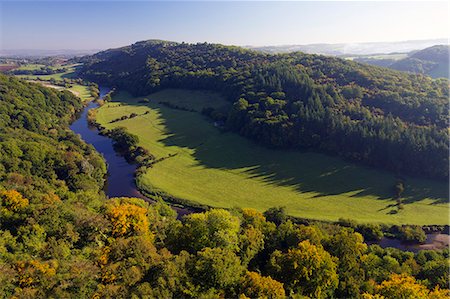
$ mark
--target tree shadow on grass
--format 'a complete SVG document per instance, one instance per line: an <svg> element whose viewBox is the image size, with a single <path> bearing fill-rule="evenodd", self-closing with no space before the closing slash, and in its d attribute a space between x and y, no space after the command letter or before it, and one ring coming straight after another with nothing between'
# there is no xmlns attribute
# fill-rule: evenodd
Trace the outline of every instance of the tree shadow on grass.
<svg viewBox="0 0 450 299"><path fill-rule="evenodd" d="M268 149L234 133L221 131L213 126L210 121L198 113L178 110L159 105L154 101L147 104L141 103L134 99L126 101L130 105L148 106L160 114L160 120L168 131L159 141L168 146L176 146L193 150L193 155L199 165L211 168L230 170L239 170L246 173L251 178L255 178L266 184L294 187L300 192L311 192L318 193L312 198L349 193L353 193L351 197L358 197L373 196L380 200L386 200L389 208L393 201L393 188L396 182L396 178L394 174L388 172L350 163L338 158L312 152L288 150L280 150ZM426 198L431 199L433 204L448 203L448 185L443 182L437 182L429 180L408 178L403 196L403 203L408 204L420 201Z"/></svg>

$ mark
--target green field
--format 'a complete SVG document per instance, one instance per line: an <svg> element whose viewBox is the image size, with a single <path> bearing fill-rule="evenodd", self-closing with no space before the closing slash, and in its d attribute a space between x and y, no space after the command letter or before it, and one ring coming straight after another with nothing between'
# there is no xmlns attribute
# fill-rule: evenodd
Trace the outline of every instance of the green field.
<svg viewBox="0 0 450 299"><path fill-rule="evenodd" d="M77 68L79 68L81 64L71 64L69 65L56 66L52 68L54 68L58 69L59 68L64 68L68 69L64 72L59 73L50 75L17 75L17 77L29 80L35 80L39 79L44 81L48 81L52 79L57 80L64 80L64 78L70 79L74 78ZM22 66L17 69L27 70L31 70L38 69L45 65L35 64L30 64Z"/></svg>
<svg viewBox="0 0 450 299"><path fill-rule="evenodd" d="M37 70L43 67L47 67L43 64L26 64L22 65L15 70Z"/></svg>
<svg viewBox="0 0 450 299"><path fill-rule="evenodd" d="M184 104L188 107L212 106L211 101L217 106L226 105L226 101L214 94L195 91L166 90L146 97L150 103L142 103L142 98L133 98L124 92L118 93L110 103L98 109L97 120L107 128L122 126L140 137L140 145L146 148L158 158L173 154L177 155L156 164L145 173L137 178L141 187L148 192L157 191L194 202L216 207L252 207L262 211L274 206L285 206L290 215L305 218L334 221L340 218L350 218L363 222L379 222L395 224L449 224L448 185L440 182L406 178L406 189L404 195L404 209L398 212L392 197L395 178L393 174L352 164L336 158L316 153L308 152L273 150L262 147L234 133L222 132L200 113L172 109L157 103L161 101ZM113 123L109 121L134 112L140 116L130 119Z"/></svg>
<svg viewBox="0 0 450 299"><path fill-rule="evenodd" d="M74 83L70 83L71 88L67 88L60 86L51 84L50 80L63 81L66 79L72 79L76 78L76 73L77 69L82 65L80 64L72 64L68 65L61 65L51 67L57 69L62 68L66 68L65 72L58 73L50 75L17 75L15 76L32 82L41 84L48 87L60 90L66 89L70 91L80 98L85 102L93 100L88 86L86 86ZM29 64L20 66L19 70L31 70L40 69L41 67L45 67L45 65L39 64Z"/></svg>

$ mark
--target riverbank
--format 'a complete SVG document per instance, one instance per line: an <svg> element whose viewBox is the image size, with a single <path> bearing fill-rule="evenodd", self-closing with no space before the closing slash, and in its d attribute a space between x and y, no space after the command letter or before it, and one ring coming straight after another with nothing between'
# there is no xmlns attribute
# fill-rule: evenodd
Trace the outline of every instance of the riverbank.
<svg viewBox="0 0 450 299"><path fill-rule="evenodd" d="M102 135L97 127L90 124L88 120L89 110L98 108L99 104L95 101L91 101L79 115L79 117L71 124L70 129L77 134L87 143L91 144L104 158L107 164L108 170L108 176L105 185L104 191L108 197L134 197L143 199L147 201L153 202L155 201L145 196L136 188L135 179L135 175L138 165L128 162L125 157L116 152L113 146L113 141L107 136ZM173 206L172 208L181 216L195 211L185 208ZM100 100L109 93L110 89L102 87L100 87Z"/></svg>
<svg viewBox="0 0 450 299"><path fill-rule="evenodd" d="M72 124L71 128L83 138L87 142L93 145L96 150L103 154L108 165L108 180L105 191L109 197L120 197L120 196L141 198L151 202L160 196L176 205L171 207L181 216L193 212L200 212L211 207L204 205L191 206L189 201L181 201L162 193L145 194L145 188L139 187L139 179L136 180L136 171L140 168L138 164L130 164L122 155L118 154L114 148L112 140L106 136L99 135L99 128L88 124L88 117L89 111L98 107L98 103L91 102L84 110L77 121ZM383 247L394 247L412 251L424 249L442 249L448 246L448 235L440 234L429 234L424 244L411 243L403 242L397 239L392 239L383 237L380 241L376 243ZM292 217L292 221L304 223L313 223L318 220L303 219ZM108 89L100 88L101 99L108 93ZM96 124L101 128L103 126ZM143 192L139 191L142 188Z"/></svg>

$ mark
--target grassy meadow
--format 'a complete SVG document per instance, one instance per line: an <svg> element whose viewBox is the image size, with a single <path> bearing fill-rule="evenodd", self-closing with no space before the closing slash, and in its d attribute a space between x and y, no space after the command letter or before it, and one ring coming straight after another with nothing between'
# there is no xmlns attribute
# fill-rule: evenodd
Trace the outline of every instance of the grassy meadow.
<svg viewBox="0 0 450 299"><path fill-rule="evenodd" d="M63 81L66 79L72 79L76 78L76 72L80 64L72 64L68 65L55 66L51 68L57 69L62 68L67 68L65 72L58 73L50 75L17 75L15 76L32 82L41 84L48 87L53 88L60 90L66 89L70 91L74 94L79 97L85 102L93 100L88 86L81 85L79 84L71 83L69 88L51 84L50 80ZM18 70L36 70L46 66L42 64L27 64L19 67Z"/></svg>
<svg viewBox="0 0 450 299"><path fill-rule="evenodd" d="M445 182L406 178L406 186L403 198L404 209L398 211L392 196L396 178L390 173L349 163L337 158L317 153L268 149L258 145L234 133L224 132L213 126L211 121L199 113L170 108L158 102L167 102L198 111L203 107L228 105L226 101L216 94L208 92L179 90L165 90L146 97L148 104L141 98L134 98L123 92L118 93L111 102L98 109L97 121L107 128L122 126L140 137L140 145L146 148L158 158L172 156L158 163L137 178L140 187L150 193L160 193L202 204L217 207L252 207L262 211L274 206L285 206L289 215L298 217L334 221L340 218L349 218L362 222L375 222L395 224L449 224L448 186ZM109 121L136 112L138 117L112 123Z"/></svg>
<svg viewBox="0 0 450 299"><path fill-rule="evenodd" d="M68 65L60 65L52 67L53 69L66 68L66 71L64 72L48 75L17 75L17 77L29 80L39 80L48 81L52 79L60 81L64 80L64 78L70 79L74 78L77 68L81 66L81 64L72 64ZM16 69L19 70L36 70L42 68L40 67L45 67L45 65L37 64L26 64Z"/></svg>

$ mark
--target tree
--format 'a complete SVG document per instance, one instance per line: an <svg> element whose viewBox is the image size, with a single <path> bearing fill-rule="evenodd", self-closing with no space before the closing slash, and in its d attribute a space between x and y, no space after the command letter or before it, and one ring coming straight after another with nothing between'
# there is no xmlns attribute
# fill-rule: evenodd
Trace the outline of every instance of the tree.
<svg viewBox="0 0 450 299"><path fill-rule="evenodd" d="M0 207L2 207L2 215L7 212L18 212L22 210L26 207L27 207L29 203L28 199L24 198L21 193L15 190L6 190L4 191L0 191Z"/></svg>
<svg viewBox="0 0 450 299"><path fill-rule="evenodd" d="M363 238L360 233L355 233L350 229L340 229L338 233L331 237L327 242L326 247L329 251L331 253L339 259L338 263L339 285L336 294L340 297L358 297L361 284L365 281L364 272L361 266L361 258L367 249L367 245L363 242Z"/></svg>
<svg viewBox="0 0 450 299"><path fill-rule="evenodd" d="M238 217L231 215L231 213L225 210L219 209L212 209L212 210L202 213L191 214L186 216L183 221L183 227L181 228L179 238L184 241L181 243L183 247L193 253L207 247L215 248L213 247L227 248L233 250L238 250L238 235L240 228L240 222Z"/></svg>
<svg viewBox="0 0 450 299"><path fill-rule="evenodd" d="M265 210L264 215L268 221L275 223L277 226L287 220L287 215L285 211L285 207L271 207L273 208L269 208L266 212Z"/></svg>
<svg viewBox="0 0 450 299"><path fill-rule="evenodd" d="M264 236L262 232L258 229L251 226L250 227L243 229L239 235L239 255L243 264L244 265L248 265L249 262L263 249L264 245Z"/></svg>
<svg viewBox="0 0 450 299"><path fill-rule="evenodd" d="M204 289L214 288L219 290L223 289L228 290L237 285L240 281L245 269L241 264L239 259L230 249L216 248L205 248L198 252L191 268L191 274L196 284L200 285Z"/></svg>
<svg viewBox="0 0 450 299"><path fill-rule="evenodd" d="M119 148L125 150L127 150L131 148L136 146L139 142L139 137L126 131L126 129L122 127L117 127L119 128L115 128L109 132L110 137L114 140L114 144Z"/></svg>
<svg viewBox="0 0 450 299"><path fill-rule="evenodd" d="M283 253L277 250L271 255L269 265L274 277L278 280L284 283L287 289L292 292L316 298L325 298L332 295L338 284L338 277L336 271L337 266L336 261L331 255L320 246L312 245L308 240L299 243L298 248L293 249L289 249L287 253Z"/></svg>
<svg viewBox="0 0 450 299"><path fill-rule="evenodd" d="M444 290L436 289L432 291L428 290L425 286L417 282L413 277L403 274L394 274L387 280L383 281L380 285L376 286L376 295L380 295L384 297L381 298L398 299L402 299L406 298L411 299L444 298L449 295L448 290ZM364 298L376 298L369 295Z"/></svg>
<svg viewBox="0 0 450 299"><path fill-rule="evenodd" d="M269 275L268 277L262 276L259 273L247 271L243 279L242 286L242 293L246 296L250 298L273 299L280 298L286 298L285 291L283 287L283 284L273 279Z"/></svg>
<svg viewBox="0 0 450 299"><path fill-rule="evenodd" d="M128 236L136 234L149 234L149 224L147 216L147 209L136 205L131 203L127 203L126 201L122 203L118 200L112 202L107 204L107 215L111 222L112 226L112 232L114 236Z"/></svg>

